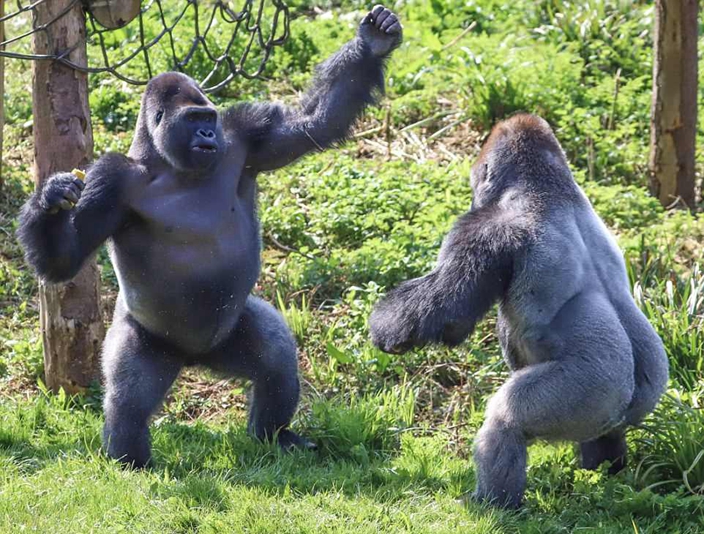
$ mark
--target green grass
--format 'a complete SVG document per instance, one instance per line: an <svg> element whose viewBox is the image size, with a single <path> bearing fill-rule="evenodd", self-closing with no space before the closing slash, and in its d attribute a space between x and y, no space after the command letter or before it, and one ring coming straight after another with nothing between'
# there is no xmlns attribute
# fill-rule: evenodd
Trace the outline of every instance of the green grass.
<svg viewBox="0 0 704 534"><path fill-rule="evenodd" d="M405 408L392 393L350 405L338 398L326 401L323 415L314 410L308 430L324 444L320 452L283 454L273 448L252 442L245 434L241 421L188 425L164 420L154 428L155 467L147 471L127 471L99 453L100 414L89 406L78 406L66 399L40 396L28 403L0 403L0 531L165 532L487 532L569 532L598 527L600 532L699 532L704 516L701 499L678 494L659 495L646 491L636 492L631 474L611 478L578 469L571 448L538 444L532 448L527 508L516 515L458 502L471 487L472 475L460 446L468 436L448 430L402 431L392 425L404 424ZM363 407L364 403L380 407L379 413ZM377 423L378 433L369 430Z"/></svg>
<svg viewBox="0 0 704 534"><path fill-rule="evenodd" d="M363 134L334 152L312 156L285 170L260 177L260 210L265 248L258 293L280 308L298 341L304 392L295 427L319 443L319 452L283 454L246 436L246 385L191 370L180 378L153 424L154 467L144 471L125 471L100 453L100 388L80 398L49 394L41 386L43 367L34 278L24 263L14 235L18 210L31 191L31 81L26 64L8 60L3 187L0 199L0 532L275 532L698 533L704 530L704 449L701 400L704 393L704 215L664 211L647 192L648 124L650 96L652 4L634 0L557 1L411 0L400 6L406 40L389 65L386 101L368 112L356 131ZM384 290L433 266L444 233L471 202L468 172L491 123L519 109L540 113L551 122L586 193L623 248L637 302L663 338L671 365L670 395L643 427L629 433L630 467L616 477L580 470L572 444L531 446L525 509L513 514L456 502L474 487L471 442L482 420L486 400L507 377L494 333L493 312L458 349L426 348L399 357L382 353L369 344L366 318ZM280 98L291 103L310 78L310 68L350 37L365 5L357 0L311 2L294 0L292 39L273 56L266 70L269 82L238 80L217 98L222 106L241 99ZM92 77L90 94L97 155L107 150L127 151L142 91L114 79ZM103 250L99 255L107 310L115 302L116 278ZM704 114L700 114L699 146L704 146ZM205 72L208 65L196 58L196 72ZM165 68L165 56L155 58L155 69ZM700 176L704 151L698 151Z"/></svg>

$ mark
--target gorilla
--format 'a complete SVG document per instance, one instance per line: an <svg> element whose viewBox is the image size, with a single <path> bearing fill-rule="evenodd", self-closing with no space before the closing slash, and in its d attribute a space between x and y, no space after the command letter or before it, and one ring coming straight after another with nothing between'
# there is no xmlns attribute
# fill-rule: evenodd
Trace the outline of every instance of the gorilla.
<svg viewBox="0 0 704 534"><path fill-rule="evenodd" d="M228 375L247 378L253 382L248 431L258 439L276 440L284 448L314 445L288 429L299 399L296 345L279 312L262 300L250 295L259 274L261 242L256 207L256 175L283 167L309 152L329 147L343 140L358 116L383 90L385 61L402 40L402 28L396 15L378 4L363 19L354 38L318 67L312 86L297 109L273 103L239 104L221 114L194 81L182 73L164 73L150 81L143 96L134 137L128 156L111 153L102 156L89 169L84 183L68 172L54 175L28 200L21 213L18 234L28 261L46 282L71 280L88 257L106 240L120 289L112 324L105 339L103 354L105 426L103 436L108 456L139 468L150 462L149 419L184 366L200 365Z"/></svg>
<svg viewBox="0 0 704 534"><path fill-rule="evenodd" d="M494 302L499 302L498 336L503 355L511 371L509 379L488 402L485 421L476 438L474 456L477 473L475 499L510 508L521 506L526 482L527 443L534 438L579 442L582 466L591 470L608 460L612 474L624 468L627 449L624 434L625 427L639 423L656 405L668 381L668 364L662 341L633 301L623 258L616 243L572 176L560 144L543 118L521 113L495 126L470 173L474 196L469 212L460 217L442 244L436 267L428 275L405 282L380 301L369 318L372 342L385 352L400 353L431 342L455 346L467 337Z"/></svg>

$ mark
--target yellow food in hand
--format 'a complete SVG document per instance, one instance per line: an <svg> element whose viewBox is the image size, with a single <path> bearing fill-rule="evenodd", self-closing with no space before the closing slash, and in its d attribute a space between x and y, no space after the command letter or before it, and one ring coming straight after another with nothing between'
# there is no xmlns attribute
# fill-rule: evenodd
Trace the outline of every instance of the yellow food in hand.
<svg viewBox="0 0 704 534"><path fill-rule="evenodd" d="M85 172L79 169L74 169L70 172L73 174L78 178L83 181L85 180L86 174Z"/></svg>

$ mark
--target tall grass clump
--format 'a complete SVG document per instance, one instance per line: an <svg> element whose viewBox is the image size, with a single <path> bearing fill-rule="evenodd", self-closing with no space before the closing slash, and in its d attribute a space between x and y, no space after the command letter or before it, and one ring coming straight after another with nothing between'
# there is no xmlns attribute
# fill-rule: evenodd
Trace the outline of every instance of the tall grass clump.
<svg viewBox="0 0 704 534"><path fill-rule="evenodd" d="M416 396L415 391L404 383L383 391L358 397L341 398L331 402L322 400L313 404L311 425L314 438L322 450L335 456L346 456L364 462L368 461L371 454L388 452L398 448L402 431L410 427L414 421Z"/></svg>
<svg viewBox="0 0 704 534"><path fill-rule="evenodd" d="M670 375L679 385L689 390L694 390L701 385L704 368L704 274L696 264L689 274L678 276L673 273L665 279L656 277L651 273L648 287L640 282L634 284L634 296L638 305L662 338L666 348L670 364Z"/></svg>
<svg viewBox="0 0 704 534"><path fill-rule="evenodd" d="M646 434L636 440L647 454L639 463L636 472L636 478L650 489L660 488L673 490L683 487L690 493L704 495L704 410L701 404L701 396L694 393L680 394L674 391L665 395L655 413L645 425Z"/></svg>

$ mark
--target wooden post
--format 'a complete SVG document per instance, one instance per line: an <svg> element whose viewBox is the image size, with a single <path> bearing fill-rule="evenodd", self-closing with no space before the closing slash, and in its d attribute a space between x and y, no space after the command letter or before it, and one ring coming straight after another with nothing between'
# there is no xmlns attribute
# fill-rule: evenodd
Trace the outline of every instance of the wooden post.
<svg viewBox="0 0 704 534"><path fill-rule="evenodd" d="M100 351L104 335L99 296L99 273L95 261L88 262L73 280L65 284L40 284L39 293L46 379L47 386L54 391L64 388L69 394L81 391L98 377ZM84 167L93 155L93 141L87 90L87 75L55 61L33 61L33 92L35 179L37 187L53 173ZM79 40L83 43L71 53L71 60L78 65L86 64L87 59L85 41L86 29L83 9L79 1L70 11L47 28L51 39L43 32L34 33L34 53L56 55L72 46ZM72 4L73 0L53 0L49 2L38 3L34 9L35 26L49 22Z"/></svg>
<svg viewBox="0 0 704 534"><path fill-rule="evenodd" d="M666 206L679 203L691 209L695 208L695 153L697 114L697 64L698 0L657 0L654 46L653 83L653 94L651 116L651 143L650 158L651 192Z"/></svg>

